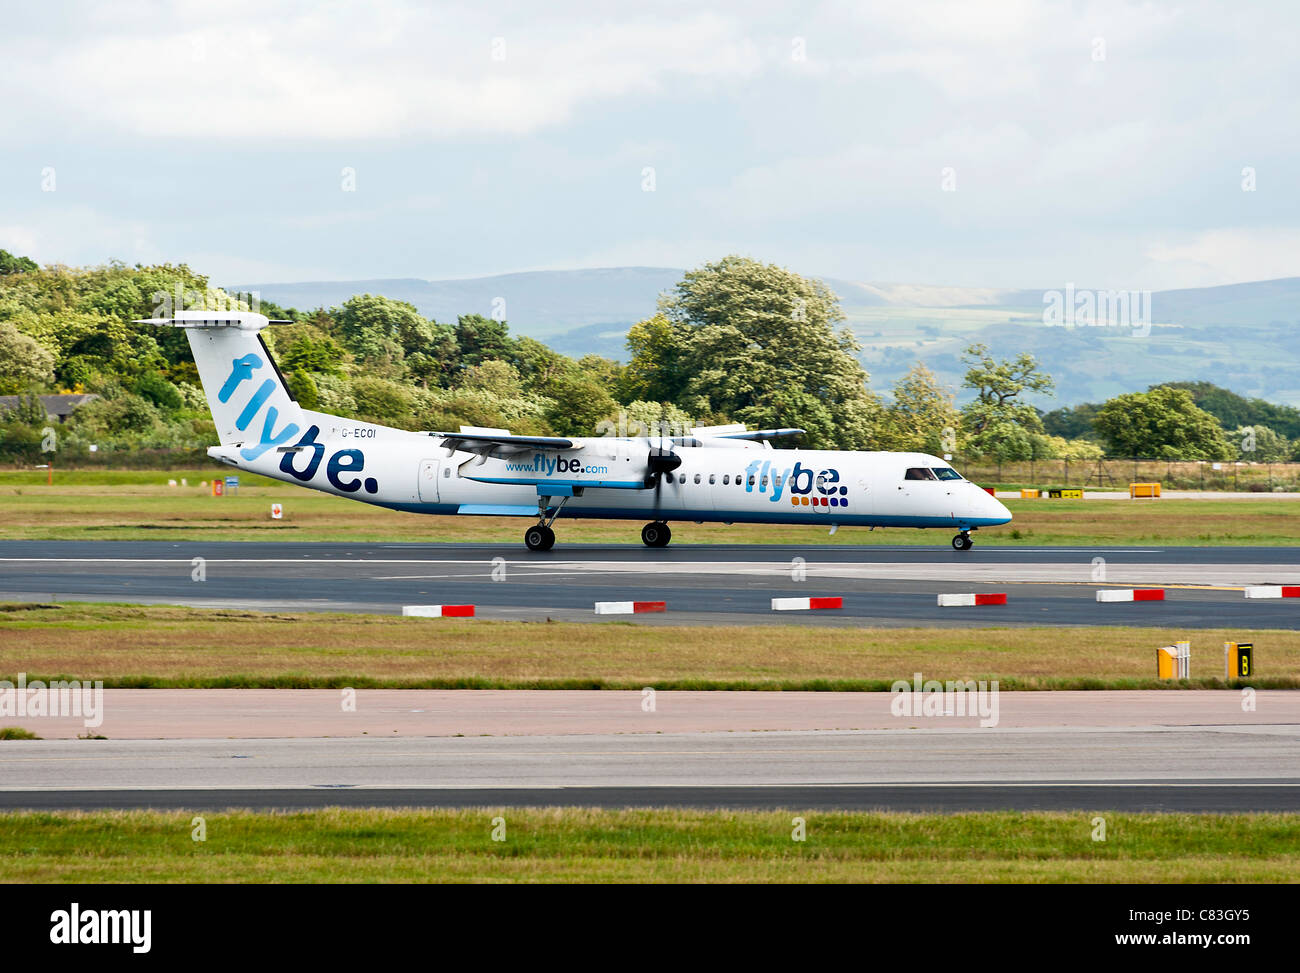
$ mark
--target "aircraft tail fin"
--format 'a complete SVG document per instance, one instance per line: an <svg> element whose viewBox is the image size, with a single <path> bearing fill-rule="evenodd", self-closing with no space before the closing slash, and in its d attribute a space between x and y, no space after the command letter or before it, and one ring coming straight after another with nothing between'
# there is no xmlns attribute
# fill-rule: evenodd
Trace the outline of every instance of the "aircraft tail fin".
<svg viewBox="0 0 1300 973"><path fill-rule="evenodd" d="M249 463L275 447L287 444L305 427L302 410L290 392L259 331L273 322L259 312L179 311L171 317L147 319L139 322L185 329L222 446L238 446L240 457Z"/></svg>

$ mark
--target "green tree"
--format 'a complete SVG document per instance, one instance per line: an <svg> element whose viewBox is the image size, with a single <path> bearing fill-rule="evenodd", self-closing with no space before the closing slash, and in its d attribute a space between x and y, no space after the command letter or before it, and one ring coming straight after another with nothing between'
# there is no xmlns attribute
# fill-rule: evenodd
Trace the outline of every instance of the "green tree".
<svg viewBox="0 0 1300 973"><path fill-rule="evenodd" d="M835 295L821 281L806 279L786 269L739 256L730 256L687 273L674 291L660 298L659 311L671 327L675 358L668 373L685 386L675 397L676 404L699 417L726 417L754 426L799 426L808 430L808 446L858 448L871 444L880 404L867 390L867 374L856 357L859 348L847 329L836 327L844 320Z"/></svg>
<svg viewBox="0 0 1300 973"><path fill-rule="evenodd" d="M1288 462L1295 448L1293 443L1265 425L1241 426L1232 432L1229 437L1237 452L1236 458L1242 461L1260 463Z"/></svg>
<svg viewBox="0 0 1300 973"><path fill-rule="evenodd" d="M352 297L333 312L339 334L346 346L358 357L372 366L399 363L404 355L397 335L427 324L411 304L380 296L367 294Z"/></svg>
<svg viewBox="0 0 1300 973"><path fill-rule="evenodd" d="M0 394L15 394L34 386L46 387L53 381L55 358L53 354L34 339L20 332L8 321L0 321Z"/></svg>
<svg viewBox="0 0 1300 973"><path fill-rule="evenodd" d="M975 391L975 398L961 411L962 449L981 456L993 456L1003 460L1025 460L1048 456L1048 445L1042 421L1036 409L1020 398L1026 392L1051 393L1055 382L1040 367L1033 355L1024 352L1014 358L998 361L991 356L986 345L979 343L968 346L961 359L968 367L962 385Z"/></svg>
<svg viewBox="0 0 1300 973"><path fill-rule="evenodd" d="M304 329L301 333L293 337L281 348L282 340L277 342L277 360L282 369L336 375L342 375L342 367L346 354L345 350L327 334L322 334L314 328L295 325Z"/></svg>
<svg viewBox="0 0 1300 973"><path fill-rule="evenodd" d="M302 368L296 368L286 376L287 387L295 399L302 408L315 411L319 408L320 399L318 387L310 374Z"/></svg>
<svg viewBox="0 0 1300 973"><path fill-rule="evenodd" d="M879 446L886 449L915 451L941 455L954 449L960 416L954 404L954 395L940 384L936 375L923 364L918 363L894 385L892 402L885 408Z"/></svg>
<svg viewBox="0 0 1300 973"><path fill-rule="evenodd" d="M545 417L553 429L560 435L594 435L598 424L617 409L617 404L604 387L590 380L576 368L551 383Z"/></svg>
<svg viewBox="0 0 1300 973"><path fill-rule="evenodd" d="M1147 392L1122 394L1105 402L1098 411L1093 424L1105 441L1110 455L1126 457L1201 460L1228 460L1235 452L1226 439L1223 429L1212 415L1196 406L1188 390L1158 386Z"/></svg>
<svg viewBox="0 0 1300 973"><path fill-rule="evenodd" d="M685 338L665 314L660 313L635 325L629 330L626 341L630 354L630 360L619 378L615 391L621 401L676 401L684 395L687 383L682 364L682 355Z"/></svg>
<svg viewBox="0 0 1300 973"><path fill-rule="evenodd" d="M515 356L515 341L510 337L507 323L477 314L459 316L454 333L459 352L459 367L463 369L475 366L486 360L512 360Z"/></svg>
<svg viewBox="0 0 1300 973"><path fill-rule="evenodd" d="M0 248L0 276L38 270L38 265L29 258L16 256Z"/></svg>

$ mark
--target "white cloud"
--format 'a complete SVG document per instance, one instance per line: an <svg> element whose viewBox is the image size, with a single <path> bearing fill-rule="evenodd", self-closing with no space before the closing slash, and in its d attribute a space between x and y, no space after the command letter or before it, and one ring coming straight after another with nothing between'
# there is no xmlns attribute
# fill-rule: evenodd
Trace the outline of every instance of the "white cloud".
<svg viewBox="0 0 1300 973"><path fill-rule="evenodd" d="M747 78L759 69L758 53L731 19L708 13L689 13L673 20L643 18L617 22L489 17L486 13L449 12L382 3L348 8L331 7L327 18L313 8L258 8L255 17L235 10L216 23L179 13L147 25L131 20L67 38L57 45L27 45L17 35L0 44L9 83L27 98L93 128L103 126L144 137L332 139L529 133L568 120L580 106L636 93L651 93L676 82L699 84Z"/></svg>
<svg viewBox="0 0 1300 973"><path fill-rule="evenodd" d="M1151 264L1145 274L1158 282L1152 287L1200 287L1231 283L1273 279L1300 275L1300 228L1219 228L1198 232L1173 240L1162 240L1149 245L1144 252Z"/></svg>

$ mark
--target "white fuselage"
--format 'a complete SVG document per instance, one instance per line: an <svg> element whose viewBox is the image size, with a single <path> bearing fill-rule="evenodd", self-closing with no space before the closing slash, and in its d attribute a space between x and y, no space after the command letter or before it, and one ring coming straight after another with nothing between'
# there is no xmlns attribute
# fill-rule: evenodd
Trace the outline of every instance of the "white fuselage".
<svg viewBox="0 0 1300 973"><path fill-rule="evenodd" d="M944 460L921 453L862 452L771 448L759 443L673 447L682 464L652 487L645 486L646 456L655 443L645 440L592 438L571 450L501 449L485 454L448 450L439 435L416 433L303 410L304 434L248 460L235 445L212 447L209 454L243 470L386 507L424 513L538 516L540 496L553 508L563 502L559 517L619 519L956 528L961 531L1010 521L1008 509L981 488L957 475Z"/></svg>

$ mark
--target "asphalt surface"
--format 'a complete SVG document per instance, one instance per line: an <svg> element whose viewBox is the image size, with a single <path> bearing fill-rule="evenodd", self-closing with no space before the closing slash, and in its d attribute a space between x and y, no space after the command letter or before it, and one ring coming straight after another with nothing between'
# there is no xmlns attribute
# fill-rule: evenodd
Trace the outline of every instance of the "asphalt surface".
<svg viewBox="0 0 1300 973"><path fill-rule="evenodd" d="M1289 812L1300 810L1300 782L1179 785L1162 783L1105 782L1085 785L1061 784L1023 785L851 785L777 788L692 786L653 788L601 787L448 789L426 788L395 789L131 790L32 792L0 792L0 810L187 810L213 812L226 810L287 811L337 807L432 808L587 807L613 808L658 807L713 809L933 812L1016 811L1089 811L1206 813Z"/></svg>
<svg viewBox="0 0 1300 973"><path fill-rule="evenodd" d="M1245 600L1240 587L1255 584L1300 584L1300 549L1280 547L977 547L958 553L945 546L796 546L702 545L653 550L633 545L563 545L547 553L530 553L518 545L418 544L88 542L0 542L0 599L50 601L101 600L274 610L399 613L405 604L475 604L481 618L592 620L595 601L666 601L667 614L628 616L640 624L707 622L726 624L787 623L822 625L1127 625L1266 628L1300 628L1300 600ZM830 612L771 612L772 597L842 595L843 609ZM1095 590L1114 587L1167 587L1165 602L1097 604ZM1007 591L1008 605L939 609L937 593Z"/></svg>
<svg viewBox="0 0 1300 973"><path fill-rule="evenodd" d="M0 748L0 807L10 808L423 806L531 805L817 807L965 810L1000 808L1098 808L1215 811L1300 810L1300 725L1202 728L922 730L368 739L101 741L31 741Z"/></svg>

